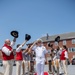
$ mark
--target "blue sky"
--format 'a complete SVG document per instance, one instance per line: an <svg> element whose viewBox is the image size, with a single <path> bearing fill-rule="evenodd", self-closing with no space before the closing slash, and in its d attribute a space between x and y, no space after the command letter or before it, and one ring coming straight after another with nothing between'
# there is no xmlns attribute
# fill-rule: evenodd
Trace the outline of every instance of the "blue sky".
<svg viewBox="0 0 75 75"><path fill-rule="evenodd" d="M75 0L0 0L0 46L1 48L4 43L4 40L8 38L11 40L14 38L10 35L10 33L12 30L16 30L19 31L19 38L17 39L17 43L15 44L22 43L24 41L24 37L26 33L30 34L32 38L31 39L28 43L33 41L41 37L46 35L48 33L49 35L53 35L58 34L70 32L75 32Z"/></svg>

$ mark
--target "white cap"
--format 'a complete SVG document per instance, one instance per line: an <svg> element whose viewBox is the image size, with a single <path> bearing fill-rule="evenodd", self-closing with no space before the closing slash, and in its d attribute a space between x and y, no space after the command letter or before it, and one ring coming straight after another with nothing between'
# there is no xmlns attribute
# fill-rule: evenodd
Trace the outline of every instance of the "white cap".
<svg viewBox="0 0 75 75"><path fill-rule="evenodd" d="M38 41L43 42L43 40L41 39L37 39L37 42L40 42Z"/></svg>

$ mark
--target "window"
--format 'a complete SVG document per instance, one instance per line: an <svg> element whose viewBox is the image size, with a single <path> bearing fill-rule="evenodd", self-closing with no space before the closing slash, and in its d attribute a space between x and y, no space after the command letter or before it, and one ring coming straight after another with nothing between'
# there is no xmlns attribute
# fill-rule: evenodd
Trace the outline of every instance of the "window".
<svg viewBox="0 0 75 75"><path fill-rule="evenodd" d="M68 48L68 51L71 52L75 52L75 47L71 48Z"/></svg>
<svg viewBox="0 0 75 75"><path fill-rule="evenodd" d="M71 52L72 52L72 48L68 48L68 51Z"/></svg>
<svg viewBox="0 0 75 75"><path fill-rule="evenodd" d="M75 52L75 46L73 49L72 47L72 52Z"/></svg>
<svg viewBox="0 0 75 75"><path fill-rule="evenodd" d="M72 39L72 44L75 44L75 39Z"/></svg>
<svg viewBox="0 0 75 75"><path fill-rule="evenodd" d="M63 40L63 45L66 45L66 40Z"/></svg>

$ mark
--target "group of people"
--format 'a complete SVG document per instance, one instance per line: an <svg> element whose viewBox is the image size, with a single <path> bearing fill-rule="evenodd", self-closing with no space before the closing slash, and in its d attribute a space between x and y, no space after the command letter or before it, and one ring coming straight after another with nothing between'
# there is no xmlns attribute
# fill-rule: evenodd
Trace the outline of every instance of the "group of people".
<svg viewBox="0 0 75 75"><path fill-rule="evenodd" d="M56 46L55 50L52 45L51 50L50 48L49 52L51 59L49 61L49 73L53 73L52 72L55 74L60 75L68 75L67 68L69 58L68 55L68 50L66 46L64 44L61 48L58 46Z"/></svg>
<svg viewBox="0 0 75 75"><path fill-rule="evenodd" d="M15 57L16 63L16 75L21 75L21 66L23 69L23 75L26 75L25 68L27 65L28 63L29 67L28 67L30 70L30 61L29 63L27 62L26 66L24 62L26 62L26 60L32 60L31 56L30 55L32 52L33 50L36 54L36 67L37 75L43 75L44 71L44 66L47 52L45 47L43 46L42 41L43 40L38 39L37 41L32 44L32 45L27 47L25 50L22 50L22 48L26 43L26 42L25 40L22 44L18 44L16 48L16 53ZM14 56L14 52L13 47L15 44L16 40L15 36L12 42L8 39L6 39L1 51L2 52L3 64L4 71L4 75L12 75L13 66Z"/></svg>
<svg viewBox="0 0 75 75"><path fill-rule="evenodd" d="M39 39L35 41L32 45L28 45L28 47L24 50L22 50L22 48L26 43L26 42L25 40L22 44L18 44L16 48L16 53L15 57L16 63L16 75L21 75L21 66L23 71L23 73L22 71L23 75L26 75L26 70L27 68L30 72L31 68L30 70L31 66L30 61L31 61L33 60L31 55L32 51L34 51L36 55L35 59L36 63L36 69L37 75L44 75L44 68L45 64L51 65L49 67L49 72L52 72L51 68L52 69L53 66L53 72L54 72L58 73L56 74L59 75L60 71L60 69L63 69L64 72L62 72L66 75L68 75L67 72L67 67L66 63L67 65L66 61L68 58L68 53L67 48L68 47L64 46L61 48L58 47L57 49L53 49L53 47L49 47L49 45L47 44L45 45L41 39ZM4 75L12 75L13 66L14 56L14 52L13 47L15 44L16 40L15 36L13 40L11 43L9 39L7 39L6 38L5 43L2 48L1 53L2 51L3 61ZM49 63L47 58L48 56L48 54L50 54L50 58L51 58L49 61ZM28 67L25 66L29 65L28 66ZM25 64L26 63L28 64Z"/></svg>

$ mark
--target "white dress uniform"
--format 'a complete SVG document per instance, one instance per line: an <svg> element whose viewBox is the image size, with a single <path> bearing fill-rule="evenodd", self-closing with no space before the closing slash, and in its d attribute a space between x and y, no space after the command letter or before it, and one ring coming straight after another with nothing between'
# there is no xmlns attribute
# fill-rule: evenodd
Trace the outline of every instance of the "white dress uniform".
<svg viewBox="0 0 75 75"><path fill-rule="evenodd" d="M46 48L45 47L41 45L42 46L35 46L31 49L35 51L36 55L36 69L37 75L44 75L44 71L45 59L45 55L47 52Z"/></svg>

